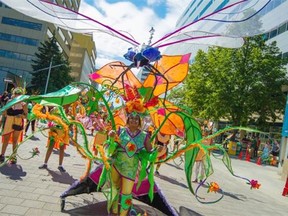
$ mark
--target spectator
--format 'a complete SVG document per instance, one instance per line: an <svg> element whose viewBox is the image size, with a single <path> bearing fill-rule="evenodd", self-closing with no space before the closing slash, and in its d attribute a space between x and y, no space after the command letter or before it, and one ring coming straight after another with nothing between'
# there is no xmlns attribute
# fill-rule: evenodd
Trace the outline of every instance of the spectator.
<svg viewBox="0 0 288 216"><path fill-rule="evenodd" d="M254 153L254 157L258 158L258 153L261 143L261 141L259 135L258 135L256 139L256 147Z"/></svg>
<svg viewBox="0 0 288 216"><path fill-rule="evenodd" d="M251 154L251 158L256 157L257 157L257 155L256 151L258 151L257 146L257 140L255 136L253 136L251 143L250 150Z"/></svg>
<svg viewBox="0 0 288 216"><path fill-rule="evenodd" d="M9 95L7 91L5 91L1 97L1 106L7 105L6 104L10 98L9 99Z"/></svg>
<svg viewBox="0 0 288 216"><path fill-rule="evenodd" d="M279 155L280 147L279 143L275 140L274 141L272 144L272 151L273 161L277 161L277 156Z"/></svg>

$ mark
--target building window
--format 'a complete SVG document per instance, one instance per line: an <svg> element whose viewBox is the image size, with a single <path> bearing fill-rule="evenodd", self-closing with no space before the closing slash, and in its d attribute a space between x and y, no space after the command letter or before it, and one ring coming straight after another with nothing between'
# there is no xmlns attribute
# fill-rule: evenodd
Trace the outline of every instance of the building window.
<svg viewBox="0 0 288 216"><path fill-rule="evenodd" d="M33 60L33 56L31 55L24 54L11 51L5 50L0 49L0 57L9 58L11 59L15 59L23 61L27 61L31 62Z"/></svg>
<svg viewBox="0 0 288 216"><path fill-rule="evenodd" d="M282 54L282 58L288 58L288 52L286 52Z"/></svg>
<svg viewBox="0 0 288 216"><path fill-rule="evenodd" d="M277 29L276 29L272 31L271 31L269 36L269 40L270 39L274 37L277 36Z"/></svg>
<svg viewBox="0 0 288 216"><path fill-rule="evenodd" d="M26 45L37 46L38 44L38 40L25 37L3 33L0 32L0 40L9 41L17 43L25 44Z"/></svg>
<svg viewBox="0 0 288 216"><path fill-rule="evenodd" d="M62 39L62 41L65 41L66 38L65 37L63 31L59 28L58 27L58 32L60 36Z"/></svg>
<svg viewBox="0 0 288 216"><path fill-rule="evenodd" d="M2 23L5 24L15 26L31 29L41 31L42 27L42 24L38 23L31 22L15 19L10 18L6 17L3 17L2 19Z"/></svg>
<svg viewBox="0 0 288 216"><path fill-rule="evenodd" d="M60 51L61 54L63 52L63 48L61 46L57 41L56 43Z"/></svg>
<svg viewBox="0 0 288 216"><path fill-rule="evenodd" d="M284 24L278 28L278 34L280 34L286 31L287 23Z"/></svg>
<svg viewBox="0 0 288 216"><path fill-rule="evenodd" d="M27 71L14 68L7 67L1 66L0 67L0 71L5 72L9 72L17 75L20 76L27 74L31 74L29 73L31 72Z"/></svg>
<svg viewBox="0 0 288 216"><path fill-rule="evenodd" d="M73 37L70 31L67 31L68 35L70 39L71 41Z"/></svg>
<svg viewBox="0 0 288 216"><path fill-rule="evenodd" d="M48 27L47 29L47 34L48 38L52 38L53 36L53 35L50 29Z"/></svg>

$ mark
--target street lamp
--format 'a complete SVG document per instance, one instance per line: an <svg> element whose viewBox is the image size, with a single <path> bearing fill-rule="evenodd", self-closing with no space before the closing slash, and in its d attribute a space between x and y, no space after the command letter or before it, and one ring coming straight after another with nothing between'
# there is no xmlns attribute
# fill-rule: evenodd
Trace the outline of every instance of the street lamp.
<svg viewBox="0 0 288 216"><path fill-rule="evenodd" d="M45 95L47 92L47 90L50 77L51 69L53 60L53 56L52 55L50 63L47 77L46 82L44 93Z"/></svg>
<svg viewBox="0 0 288 216"><path fill-rule="evenodd" d="M50 79L51 69L54 68L64 65L67 65L64 63L52 66L53 62L53 57L55 56L52 56L50 62L49 67L44 68L34 71L34 73L45 70L49 69L48 70L48 71L45 87L44 94L48 93L47 92L49 81Z"/></svg>

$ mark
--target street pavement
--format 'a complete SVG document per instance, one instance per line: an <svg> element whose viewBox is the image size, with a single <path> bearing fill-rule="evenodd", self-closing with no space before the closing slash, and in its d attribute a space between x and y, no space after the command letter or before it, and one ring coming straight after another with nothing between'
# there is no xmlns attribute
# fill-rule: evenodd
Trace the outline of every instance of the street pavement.
<svg viewBox="0 0 288 216"><path fill-rule="evenodd" d="M67 197L64 211L61 213L59 196L75 181L84 173L85 161L71 144L66 150L63 164L67 172L62 174L58 169L58 152L53 152L48 163L48 169L41 170L37 168L43 163L46 151L46 143L47 139L41 133L34 135L39 139L30 139L18 148L19 157L17 165L6 165L0 168L0 216L11 215L47 215L51 216L60 215L97 215L102 216L107 215L105 196L101 193L82 194L80 195ZM213 204L205 204L198 202L188 189L183 168L183 164L178 168L172 161L162 165L160 169L160 175L155 177L155 181L158 183L169 202L181 216L216 216L220 215L253 216L257 215L266 216L275 215L279 216L288 214L288 197L281 196L285 183L281 178L276 167L260 165L235 158L233 158L232 163L235 174L251 179L257 179L261 185L260 189L251 189L242 179L236 178L231 175L222 162L216 159L212 159L214 173L208 180L208 182L214 181L218 183L223 191L224 197L221 201ZM202 202L211 202L219 198L219 194L207 193L207 186L199 188L199 195ZM140 202L135 201L136 208L147 212L148 215L163 215L162 213ZM33 147L38 147L40 151L40 155L28 160L25 160L31 156L31 152ZM8 155L11 151L12 146L8 146L7 153ZM194 190L198 185L197 183L193 183Z"/></svg>

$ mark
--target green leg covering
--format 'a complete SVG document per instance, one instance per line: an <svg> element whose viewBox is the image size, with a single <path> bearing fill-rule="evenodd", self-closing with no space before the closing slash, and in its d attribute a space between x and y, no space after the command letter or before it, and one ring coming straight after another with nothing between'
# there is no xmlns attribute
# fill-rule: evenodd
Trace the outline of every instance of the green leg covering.
<svg viewBox="0 0 288 216"><path fill-rule="evenodd" d="M119 190L115 189L113 191L113 186L112 188L112 197L111 210L113 214L118 214L119 210Z"/></svg>
<svg viewBox="0 0 288 216"><path fill-rule="evenodd" d="M132 206L132 194L121 194L121 198L120 203L121 206L120 211L120 215L122 215L121 213L124 211L129 211L129 210Z"/></svg>

